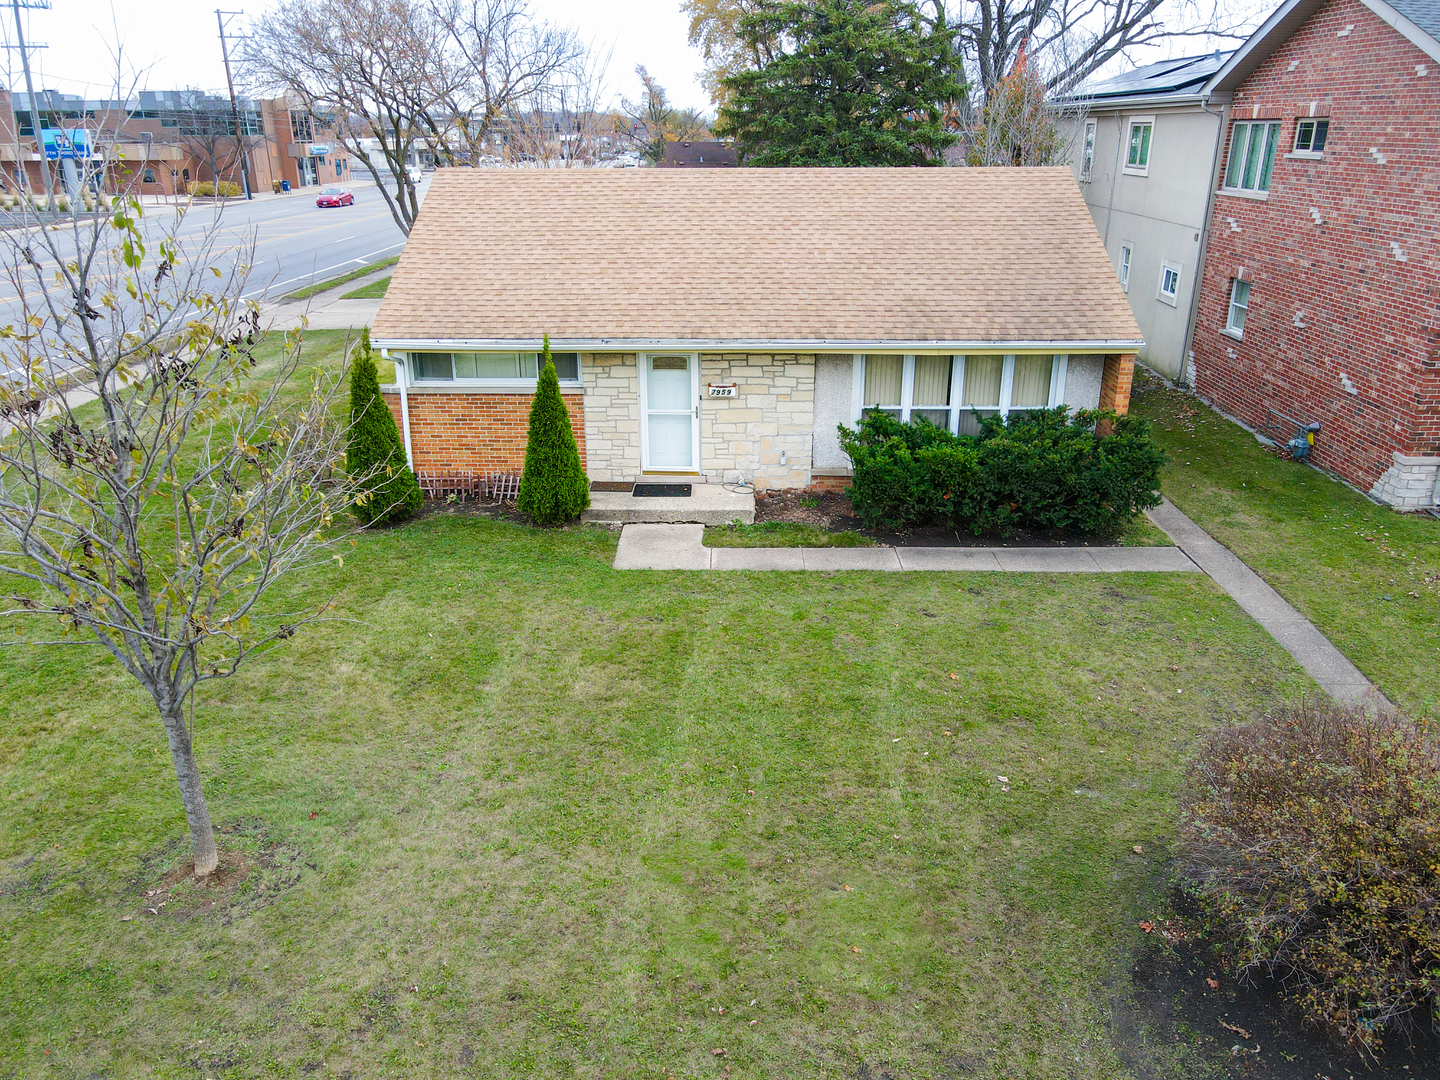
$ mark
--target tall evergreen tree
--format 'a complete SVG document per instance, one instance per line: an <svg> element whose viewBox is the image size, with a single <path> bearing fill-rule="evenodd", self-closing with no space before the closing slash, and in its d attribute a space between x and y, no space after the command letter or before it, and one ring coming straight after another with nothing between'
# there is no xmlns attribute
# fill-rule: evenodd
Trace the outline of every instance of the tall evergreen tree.
<svg viewBox="0 0 1440 1080"><path fill-rule="evenodd" d="M352 365L350 381L351 427L346 456L346 470L351 476L368 478L363 481L364 490L352 508L357 518L366 525L398 523L412 517L420 508L423 497L416 478L407 465L403 446L395 420L379 391L378 374L369 339L369 332L365 330Z"/></svg>
<svg viewBox="0 0 1440 1080"><path fill-rule="evenodd" d="M590 505L589 483L581 463L567 408L559 389L558 378L547 335L544 340L543 362L530 412L525 462L517 499L517 507L538 524L547 527L559 526L573 520Z"/></svg>
<svg viewBox="0 0 1440 1080"><path fill-rule="evenodd" d="M943 164L943 151L959 139L944 122L965 95L965 85L955 71L955 32L942 20L926 20L915 4L889 0L764 0L740 18L740 34L753 52L772 47L771 58L757 69L739 71L721 80L729 96L714 133L736 141L743 163L753 166L906 166Z"/></svg>

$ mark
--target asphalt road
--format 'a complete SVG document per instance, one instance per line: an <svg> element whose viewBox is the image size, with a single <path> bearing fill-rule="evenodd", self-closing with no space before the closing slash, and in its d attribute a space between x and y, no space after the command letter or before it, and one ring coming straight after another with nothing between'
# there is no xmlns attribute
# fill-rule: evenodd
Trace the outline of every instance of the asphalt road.
<svg viewBox="0 0 1440 1080"><path fill-rule="evenodd" d="M406 241L374 185L355 185L355 205L321 210L314 202L319 189L312 187L284 196L265 195L254 200L193 204L179 228L179 238L193 241L213 228L219 231L217 246L221 255L240 255L253 240L255 259L243 294L245 298L275 300L314 281L321 281L399 253ZM0 273L0 327L18 324L24 317L14 285ZM145 203L143 226L152 236L173 225L174 205ZM7 230L1 255L7 263L16 257L12 244L23 243L29 230ZM64 251L70 250L63 228L50 233ZM0 355L0 369L9 368L12 359ZM421 187L422 197L429 179Z"/></svg>
<svg viewBox="0 0 1440 1080"><path fill-rule="evenodd" d="M192 210L183 227L188 231L209 228L218 219L221 230L235 236L237 245L254 235L256 259L245 294L246 298L277 298L314 282L324 280L401 252L405 239L378 191L372 186L355 186L355 205L321 210L315 204L316 187L286 196L261 197L251 202L232 202L218 209L207 206Z"/></svg>

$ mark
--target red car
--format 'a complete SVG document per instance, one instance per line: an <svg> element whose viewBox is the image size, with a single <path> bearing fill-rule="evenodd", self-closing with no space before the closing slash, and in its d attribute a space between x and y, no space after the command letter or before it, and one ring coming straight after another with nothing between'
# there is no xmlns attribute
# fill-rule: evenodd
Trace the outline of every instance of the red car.
<svg viewBox="0 0 1440 1080"><path fill-rule="evenodd" d="M354 204L354 193L347 189L332 186L324 188L319 195L316 203L317 207L338 207Z"/></svg>

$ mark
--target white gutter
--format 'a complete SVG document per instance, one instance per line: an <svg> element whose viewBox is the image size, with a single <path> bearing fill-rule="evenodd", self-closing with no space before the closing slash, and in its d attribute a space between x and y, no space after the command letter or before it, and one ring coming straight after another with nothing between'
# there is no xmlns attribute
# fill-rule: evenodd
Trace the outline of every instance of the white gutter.
<svg viewBox="0 0 1440 1080"><path fill-rule="evenodd" d="M382 357L392 362L395 367L397 388L399 393L402 424L402 437L407 467L414 471L409 419L407 389L408 378L406 362L390 356L389 348L380 348Z"/></svg>
<svg viewBox="0 0 1440 1080"><path fill-rule="evenodd" d="M1144 346L1144 339L1020 340L915 340L911 341L716 339L551 338L551 351L627 352L669 349L680 351L845 352L1011 352L1129 352ZM394 338L374 340L385 356L390 348L405 350L462 350L538 351L543 348L542 339Z"/></svg>

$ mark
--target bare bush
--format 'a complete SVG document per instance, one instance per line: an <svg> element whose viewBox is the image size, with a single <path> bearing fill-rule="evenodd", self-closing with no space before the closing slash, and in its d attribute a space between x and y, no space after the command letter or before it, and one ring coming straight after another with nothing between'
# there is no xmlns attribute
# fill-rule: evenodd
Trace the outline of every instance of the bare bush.
<svg viewBox="0 0 1440 1080"><path fill-rule="evenodd" d="M1440 743L1416 725L1395 715L1369 715L1362 710L1309 703L1219 731L1204 742L1184 787L1178 857L1185 887L1198 901L1211 931L1241 975L1263 971L1280 979L1285 995L1305 1017L1369 1053L1379 1048L1387 1030L1429 1015L1440 991Z"/></svg>

